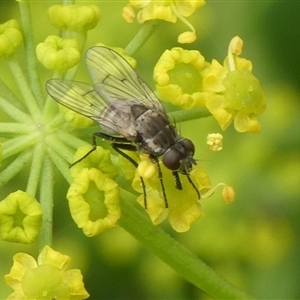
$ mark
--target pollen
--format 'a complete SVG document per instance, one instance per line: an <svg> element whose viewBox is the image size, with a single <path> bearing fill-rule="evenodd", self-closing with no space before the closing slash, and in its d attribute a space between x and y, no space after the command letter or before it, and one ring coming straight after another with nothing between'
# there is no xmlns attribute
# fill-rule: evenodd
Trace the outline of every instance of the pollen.
<svg viewBox="0 0 300 300"><path fill-rule="evenodd" d="M212 134L208 134L207 139L207 145L209 146L210 150L215 151L221 151L223 148L223 136L219 133L210 133Z"/></svg>
<svg viewBox="0 0 300 300"><path fill-rule="evenodd" d="M154 176L155 172L156 172L156 168L155 164L154 164L148 159L149 160L144 160L139 164L138 169L138 174L145 179L149 179Z"/></svg>

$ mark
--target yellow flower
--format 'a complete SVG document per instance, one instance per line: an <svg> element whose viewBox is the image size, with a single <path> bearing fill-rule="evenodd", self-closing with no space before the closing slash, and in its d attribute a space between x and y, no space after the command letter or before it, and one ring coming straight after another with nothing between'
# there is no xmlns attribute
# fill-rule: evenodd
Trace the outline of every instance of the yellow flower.
<svg viewBox="0 0 300 300"><path fill-rule="evenodd" d="M205 105L205 102L209 93L203 91L203 78L205 77L209 67L209 63L206 62L204 57L197 50L186 50L176 47L165 51L162 55L155 66L153 78L156 83L156 87L158 94L163 100L168 101L175 105L180 106L183 108L190 108L195 106L200 107Z"/></svg>
<svg viewBox="0 0 300 300"><path fill-rule="evenodd" d="M134 176L135 178L136 168L128 159L121 155L119 155L118 158L118 162L119 174L125 178L127 180L133 180ZM135 161L139 161L139 156L138 152L122 150L124 153L130 157Z"/></svg>
<svg viewBox="0 0 300 300"><path fill-rule="evenodd" d="M122 15L122 17L127 21L125 22L132 23L134 21L135 17L135 13L133 8L129 4L127 5L123 8Z"/></svg>
<svg viewBox="0 0 300 300"><path fill-rule="evenodd" d="M252 73L252 65L251 61L238 57L242 51L242 40L238 37L234 37L229 45L228 56L222 65L214 59L211 64L206 62L204 58L198 51L192 50L184 50L181 48L174 48L170 50L166 50L160 58L155 67L153 76L156 83L156 88L159 96L164 100L183 108L201 107L205 106L215 118L224 131L231 123L234 119L234 125L237 131L242 132L248 131L256 133L260 131L260 125L256 117L262 113L266 108L265 95L259 81Z"/></svg>
<svg viewBox="0 0 300 300"><path fill-rule="evenodd" d="M14 289L14 292L8 296L8 299L14 299L18 300L23 299L85 299L89 297L88 293L85 289L82 280L82 276L80 270L76 269L66 270L70 262L70 257L53 250L49 246L45 246L39 256L37 261L31 256L25 253L18 253L13 257L14 262L9 274L4 276L6 284Z"/></svg>
<svg viewBox="0 0 300 300"><path fill-rule="evenodd" d="M42 63L44 67L48 69L53 70L60 72L65 72L71 68L78 64L80 57L78 42L74 39L64 39L58 36L50 35L46 39L43 43L38 44L36 48L36 53L38 60Z"/></svg>
<svg viewBox="0 0 300 300"><path fill-rule="evenodd" d="M35 240L39 233L40 228L42 223L42 218L43 212L41 206L37 200L33 197L25 192L19 190L11 194L0 202L0 232L3 240L13 242L27 243L31 243Z"/></svg>
<svg viewBox="0 0 300 300"><path fill-rule="evenodd" d="M230 186L225 186L222 191L222 196L224 200L226 203L230 203L234 201L235 197L235 193L234 189Z"/></svg>
<svg viewBox="0 0 300 300"><path fill-rule="evenodd" d="M217 133L212 133L207 136L207 145L209 146L210 150L215 151L219 151L223 149L223 143L222 145L223 137L221 134Z"/></svg>
<svg viewBox="0 0 300 300"><path fill-rule="evenodd" d="M195 30L193 26L185 18L190 16L199 8L205 4L205 0L164 0L160 1L154 0L130 0L128 5L125 6L123 10L123 17L127 22L132 23L135 16L134 8L139 10L137 15L137 19L139 23L143 23L147 21L156 19L174 23L179 19L185 24L189 27L190 31L184 33L179 36L178 41L180 43L191 43L195 41L196 37Z"/></svg>
<svg viewBox="0 0 300 300"><path fill-rule="evenodd" d="M182 33L178 36L178 42L182 44L189 43L193 43L196 39L197 38L195 32L191 31L187 31Z"/></svg>
<svg viewBox="0 0 300 300"><path fill-rule="evenodd" d="M216 61L213 61L207 74L203 81L203 90L208 92L208 97L206 103L207 108L217 120L221 128L225 130L231 123L234 119L234 125L237 131L242 132L249 132L258 133L260 130L260 125L256 117L262 113L266 108L265 95L258 79L252 73L252 63L246 59L238 57L242 51L242 40L238 37L234 37L230 43L228 53L228 57L226 58L223 66Z"/></svg>
<svg viewBox="0 0 300 300"><path fill-rule="evenodd" d="M85 158L79 162L72 166L71 171L70 169L72 178L74 178L85 168L95 168L101 171L105 175L112 179L113 179L118 175L118 171L112 162L111 157L111 152L108 150L106 150L99 146L98 145L96 149L92 152ZM75 162L79 160L87 154L91 150L91 146L85 146L79 148L75 154L73 161Z"/></svg>
<svg viewBox="0 0 300 300"><path fill-rule="evenodd" d="M98 6L92 5L80 5L74 4L76 5L67 5L65 6L61 5L57 5L51 6L48 10L48 15L52 25L61 30L78 31L86 31L92 29L97 25L100 18L100 11Z"/></svg>
<svg viewBox="0 0 300 300"><path fill-rule="evenodd" d="M12 19L6 22L7 23L0 24L0 57L5 58L11 58L15 52L17 48L21 45L23 41L23 37L21 31L21 29L19 24L16 19Z"/></svg>
<svg viewBox="0 0 300 300"><path fill-rule="evenodd" d="M84 167L75 177L69 189L67 196L72 217L78 227L82 229L85 235L89 236L94 236L106 230L114 227L121 215L119 200L119 191L117 183L97 169L93 168L89 169Z"/></svg>
<svg viewBox="0 0 300 300"><path fill-rule="evenodd" d="M150 171L147 171L145 165L140 168L144 171L137 169L132 185L135 190L141 193L143 192L140 180L141 175L147 174L144 178L147 197L147 211L154 225L156 225L160 223L168 217L171 225L176 232L184 232L189 230L192 223L204 215L198 200L198 196L195 190L185 175L180 175L180 179L182 183L183 190L176 189L173 175L171 171L166 168L163 164L160 165L162 173L164 186L166 192L168 204L168 208L165 207L165 201L163 197L162 189L157 170L154 175L152 169L155 164L145 157L142 157L141 165L143 165L145 161L148 161ZM203 168L197 166L190 172L190 177L199 191L201 195L206 193L211 189L211 185L208 176ZM144 207L144 195L140 195L137 200Z"/></svg>

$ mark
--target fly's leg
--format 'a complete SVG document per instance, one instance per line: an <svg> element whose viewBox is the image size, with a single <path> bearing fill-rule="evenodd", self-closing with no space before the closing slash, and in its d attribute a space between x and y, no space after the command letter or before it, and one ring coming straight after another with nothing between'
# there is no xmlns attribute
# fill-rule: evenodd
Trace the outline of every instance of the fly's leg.
<svg viewBox="0 0 300 300"><path fill-rule="evenodd" d="M84 159L89 156L92 152L96 150L97 146L96 139L97 137L101 137L102 132L95 132L94 134L93 132L92 141L92 149L87 152L86 154L76 161L69 165L70 169L72 167L83 160Z"/></svg>
<svg viewBox="0 0 300 300"><path fill-rule="evenodd" d="M197 194L199 201L201 198L201 196L199 191L192 180L191 179L189 175L186 175L188 179L188 180L192 186L195 190Z"/></svg>
<svg viewBox="0 0 300 300"><path fill-rule="evenodd" d="M175 180L175 186L178 190L182 190L182 185L180 180L179 175L177 171L173 171L172 173Z"/></svg>
<svg viewBox="0 0 300 300"><path fill-rule="evenodd" d="M121 150L136 151L136 147L134 145L130 144L129 145L127 139L127 144L125 143L117 143L113 142L112 145L113 149L118 153L128 160L130 162L137 168L138 167L138 163L128 155ZM145 184L144 180L140 175L140 178L142 186L144 198L144 206L146 210L147 208L147 197ZM123 138L117 138L120 140Z"/></svg>
<svg viewBox="0 0 300 300"><path fill-rule="evenodd" d="M158 158L154 156L150 155L150 159L154 161L156 163L158 170L158 175L160 182L160 183L162 190L164 200L165 204L165 208L168 208L168 203L166 194L164 186L162 173L159 162Z"/></svg>
<svg viewBox="0 0 300 300"><path fill-rule="evenodd" d="M127 140L124 138L118 137L114 137L101 132L94 132L92 138L92 149L87 152L86 154L76 161L69 166L70 168L80 162L87 157L94 151L96 150L97 146L96 137L104 139L114 142L121 143L127 143L128 145L128 140ZM136 149L132 151L136 151Z"/></svg>
<svg viewBox="0 0 300 300"><path fill-rule="evenodd" d="M132 144L126 139L121 137L116 137L106 134L102 132L94 132L92 138L92 149L87 152L84 156L70 165L70 168L84 159L89 156L92 152L96 150L97 146L96 137L111 141L113 149L133 164L136 168L138 167L138 163L133 159L121 150L121 149L131 151L136 151L136 147ZM147 208L147 197L145 183L142 177L140 177L141 182L143 191L144 199L144 206L146 210ZM164 188L163 191L164 193Z"/></svg>
<svg viewBox="0 0 300 300"><path fill-rule="evenodd" d="M182 185L180 180L179 175L177 171L174 171L172 172L175 179L175 185L178 190L182 190ZM201 200L201 196L199 191L192 180L188 174L183 174L186 176L187 176L189 182L192 186L196 192L199 200L200 198Z"/></svg>

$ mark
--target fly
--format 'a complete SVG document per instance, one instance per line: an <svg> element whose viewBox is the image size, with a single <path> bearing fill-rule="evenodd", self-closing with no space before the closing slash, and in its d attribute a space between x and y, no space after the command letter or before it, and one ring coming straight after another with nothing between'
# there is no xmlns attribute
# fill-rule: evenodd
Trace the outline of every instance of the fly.
<svg viewBox="0 0 300 300"><path fill-rule="evenodd" d="M90 118L99 124L102 131L93 133L93 148L72 166L86 157L97 148L96 139L98 137L111 141L113 149L130 161L137 168L138 163L121 150L138 151L149 155L150 159L157 164L159 177L166 208L168 204L158 157L162 157L163 164L172 171L177 189L182 190L182 185L178 173L185 175L195 190L200 200L200 193L188 174L196 163L194 157L195 147L191 140L181 137L174 126L169 121L167 115L161 103L153 92L124 58L110 48L96 46L86 50L86 62L93 84L63 79L50 79L46 85L47 91L57 102L78 113ZM147 209L147 200L144 179L140 177L144 194L144 205Z"/></svg>

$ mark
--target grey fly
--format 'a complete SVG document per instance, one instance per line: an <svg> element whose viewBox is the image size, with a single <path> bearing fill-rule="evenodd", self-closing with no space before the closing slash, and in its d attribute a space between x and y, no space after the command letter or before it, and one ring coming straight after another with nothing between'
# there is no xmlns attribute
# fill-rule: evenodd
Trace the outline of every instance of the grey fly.
<svg viewBox="0 0 300 300"><path fill-rule="evenodd" d="M162 174L159 163L159 157L162 157L163 164L172 171L177 189L182 190L179 173L186 175L189 181L195 190L200 200L200 193L189 176L192 166L196 164L194 157L195 148L192 141L181 137L174 126L169 121L167 115L161 103L149 87L123 57L109 48L96 46L86 50L86 60L88 69L93 85L81 82L62 79L52 79L47 82L46 87L49 94L59 103L76 112L92 119L100 125L102 132L94 132L93 137L93 147L87 154L74 164L80 161L96 149L96 137L104 138L112 142L112 147L120 154L129 160L133 165L138 166L137 162L121 150L137 151L148 154L151 160L157 164L159 177L166 208L168 204L162 178ZM147 201L145 183L141 176L141 181L144 194L144 205L147 209Z"/></svg>

